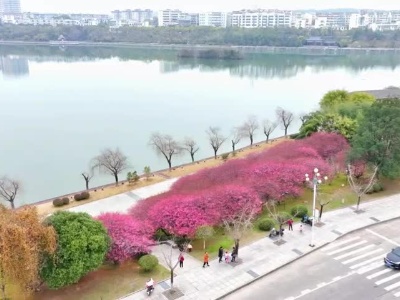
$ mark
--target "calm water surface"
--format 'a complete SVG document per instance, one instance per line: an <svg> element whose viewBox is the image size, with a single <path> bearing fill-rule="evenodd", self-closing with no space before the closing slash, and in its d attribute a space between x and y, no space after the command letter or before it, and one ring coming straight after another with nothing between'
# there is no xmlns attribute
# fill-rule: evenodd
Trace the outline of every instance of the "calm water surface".
<svg viewBox="0 0 400 300"><path fill-rule="evenodd" d="M0 47L0 170L0 174L20 179L24 186L23 192L18 199L18 204L31 203L85 188L80 172L87 170L90 159L106 147L118 147L129 156L132 167L140 172L147 164L154 170L167 167L166 161L155 155L147 145L150 134L155 131L170 134L176 138L192 137L201 145L197 157L207 157L213 155L204 131L210 126L219 126L227 136L233 127L238 126L250 115L254 114L260 119L274 119L276 106L280 106L299 114L316 109L320 99L325 92L332 89L345 89L352 90L377 89L400 84L400 56L341 56L333 57L286 55L248 55L245 60L236 62L176 60L176 53L165 51L105 48L9 47ZM92 186L112 182L113 177L101 175L93 179ZM189 154L174 161L180 163L189 162ZM290 128L295 133L299 126L299 121ZM278 128L273 135L280 136L284 131ZM260 141L263 137L260 131L256 139ZM227 142L223 150L231 149Z"/></svg>

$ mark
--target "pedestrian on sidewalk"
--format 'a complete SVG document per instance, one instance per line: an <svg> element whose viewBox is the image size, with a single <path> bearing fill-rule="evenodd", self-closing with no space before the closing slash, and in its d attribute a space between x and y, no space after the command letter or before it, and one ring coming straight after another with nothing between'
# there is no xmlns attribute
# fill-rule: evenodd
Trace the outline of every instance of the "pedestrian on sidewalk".
<svg viewBox="0 0 400 300"><path fill-rule="evenodd" d="M225 253L225 262L228 263L230 262L230 255L227 250Z"/></svg>
<svg viewBox="0 0 400 300"><path fill-rule="evenodd" d="M209 256L208 252L205 252L203 260L204 261L203 266L204 269L206 265L209 267Z"/></svg>
<svg viewBox="0 0 400 300"><path fill-rule="evenodd" d="M183 268L184 256L182 252L181 253L179 257L179 262L180 268Z"/></svg>
<svg viewBox="0 0 400 300"><path fill-rule="evenodd" d="M223 262L222 261L223 255L223 247L221 246L218 251L219 263Z"/></svg>
<svg viewBox="0 0 400 300"><path fill-rule="evenodd" d="M293 231L293 221L294 223L293 219L289 219L287 222L288 226L288 230L290 231Z"/></svg>
<svg viewBox="0 0 400 300"><path fill-rule="evenodd" d="M236 261L237 251L235 246L234 245L232 252L231 257L232 255L231 262L235 262Z"/></svg>

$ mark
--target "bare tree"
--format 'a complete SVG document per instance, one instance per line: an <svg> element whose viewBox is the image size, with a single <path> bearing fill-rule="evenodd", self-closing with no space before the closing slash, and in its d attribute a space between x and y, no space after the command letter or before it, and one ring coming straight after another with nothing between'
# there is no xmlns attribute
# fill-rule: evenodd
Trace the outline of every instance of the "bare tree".
<svg viewBox="0 0 400 300"><path fill-rule="evenodd" d="M287 135L288 128L294 119L294 114L291 112L280 107L279 106L276 110L276 114L278 121L282 126L285 132L285 138Z"/></svg>
<svg viewBox="0 0 400 300"><path fill-rule="evenodd" d="M179 263L179 256L174 255L174 253L172 245L166 245L168 246L168 250L161 248L162 255L165 262L170 272L170 279L171 287L173 290L174 278L174 271L178 265ZM159 245L162 247L163 247L163 245Z"/></svg>
<svg viewBox="0 0 400 300"><path fill-rule="evenodd" d="M279 202L275 200L270 200L266 202L265 206L268 212L270 217L279 225L279 233L283 232L282 231L283 225L287 223L287 222L292 216L286 212L277 210L277 206ZM299 215L300 211L295 211L293 217L295 217ZM282 236L281 234L279 240L281 240Z"/></svg>
<svg viewBox="0 0 400 300"><path fill-rule="evenodd" d="M319 215L318 220L321 220L323 212L324 207L329 204L333 202L340 201L343 199L344 195L344 193L340 191L338 191L331 194L318 192L318 197L317 197L320 207L319 211Z"/></svg>
<svg viewBox="0 0 400 300"><path fill-rule="evenodd" d="M232 130L232 141L231 139L232 146L232 150L234 153L236 149L236 145L239 143L243 136L241 131L240 128L236 127Z"/></svg>
<svg viewBox="0 0 400 300"><path fill-rule="evenodd" d="M172 160L173 156L176 156L181 154L182 152L182 148L180 144L169 135L163 135L159 133L153 133L150 138L149 143L149 145L153 147L157 154L163 156L167 161L170 171L172 167Z"/></svg>
<svg viewBox="0 0 400 300"><path fill-rule="evenodd" d="M266 137L266 143L268 143L270 136L274 130L275 130L278 125L278 123L276 122L272 122L268 120L264 120L263 123L263 132Z"/></svg>
<svg viewBox="0 0 400 300"><path fill-rule="evenodd" d="M85 181L86 190L89 190L89 183L91 179L92 179L94 175L93 168L92 168L88 171L90 172L82 172L81 174Z"/></svg>
<svg viewBox="0 0 400 300"><path fill-rule="evenodd" d="M183 142L183 150L184 150L188 151L191 157L193 163L195 161L194 157L195 153L199 150L199 147L195 141L191 138L186 137Z"/></svg>
<svg viewBox="0 0 400 300"><path fill-rule="evenodd" d="M308 114L303 112L304 113L300 113L299 117L302 123L303 126L306 120L307 120Z"/></svg>
<svg viewBox="0 0 400 300"><path fill-rule="evenodd" d="M241 132L242 132L243 136L248 136L250 140L250 145L253 145L255 131L259 128L259 125L256 116L252 115L250 116L249 116L247 120L240 128Z"/></svg>
<svg viewBox="0 0 400 300"><path fill-rule="evenodd" d="M234 241L237 254L238 256L239 250L239 246L240 240L253 226L253 221L257 214L257 208L250 204L245 206L238 212L236 212L229 217L225 218L223 221L224 228L227 233Z"/></svg>
<svg viewBox="0 0 400 300"><path fill-rule="evenodd" d="M11 208L15 210L15 206L14 202L18 192L20 190L21 186L19 182L15 180L11 179L7 177L4 177L0 179L0 197L4 199L6 201L10 202Z"/></svg>
<svg viewBox="0 0 400 300"><path fill-rule="evenodd" d="M359 211L359 206L361 201L361 197L367 193L372 187L376 181L376 177L378 170L378 166L373 166L372 169L366 177L366 172L362 172L362 174L357 174L354 167L352 165L348 164L346 172L347 173L347 177L351 190L356 194L357 198L357 202L356 211Z"/></svg>
<svg viewBox="0 0 400 300"><path fill-rule="evenodd" d="M91 165L93 170L97 168L104 173L108 173L114 176L116 184L118 186L118 176L121 172L129 167L128 158L117 148L114 150L107 148L101 152L99 156L93 157Z"/></svg>
<svg viewBox="0 0 400 300"><path fill-rule="evenodd" d="M210 144L214 151L214 158L217 159L217 153L222 144L226 141L226 137L223 136L220 132L220 128L216 127L209 127L209 128L206 132L208 135Z"/></svg>

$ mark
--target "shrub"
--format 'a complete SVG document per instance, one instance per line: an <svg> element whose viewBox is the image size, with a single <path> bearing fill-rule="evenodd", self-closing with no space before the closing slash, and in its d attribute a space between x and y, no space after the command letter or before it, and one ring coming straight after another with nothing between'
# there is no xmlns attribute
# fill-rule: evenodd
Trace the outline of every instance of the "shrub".
<svg viewBox="0 0 400 300"><path fill-rule="evenodd" d="M85 200L90 198L90 193L85 191L86 192L82 192L81 194L82 200Z"/></svg>
<svg viewBox="0 0 400 300"><path fill-rule="evenodd" d="M54 199L53 202L53 206L58 207L60 207L64 205L63 199L57 198L58 199Z"/></svg>
<svg viewBox="0 0 400 300"><path fill-rule="evenodd" d="M110 241L106 229L101 222L94 220L89 214L64 211L59 211L47 218L44 223L49 226L53 227L57 235L57 249L54 256L45 256L43 262L40 274L41 279L45 282L50 289L57 289L77 282L84 276L90 272L99 268L103 263L109 247Z"/></svg>
<svg viewBox="0 0 400 300"><path fill-rule="evenodd" d="M74 199L77 201L85 200L90 198L90 193L88 192L82 192L82 193L74 195Z"/></svg>
<svg viewBox="0 0 400 300"><path fill-rule="evenodd" d="M141 257L138 262L141 267L142 267L144 271L149 272L147 271L152 271L158 264L158 260L156 256L152 255L145 255Z"/></svg>
<svg viewBox="0 0 400 300"><path fill-rule="evenodd" d="M229 153L224 153L226 154L222 154L221 157L223 160L227 160L229 156Z"/></svg>
<svg viewBox="0 0 400 300"><path fill-rule="evenodd" d="M367 191L367 194L371 194L380 192L384 190L384 188L382 184L378 182L374 184L373 184L371 188Z"/></svg>
<svg viewBox="0 0 400 300"><path fill-rule="evenodd" d="M82 195L80 194L75 194L74 196L74 200L78 201L83 200L82 197Z"/></svg>
<svg viewBox="0 0 400 300"><path fill-rule="evenodd" d="M62 200L64 205L68 205L70 201L68 197L63 197Z"/></svg>
<svg viewBox="0 0 400 300"><path fill-rule="evenodd" d="M306 206L302 205L295 205L291 210L291 214L293 217L297 217L302 218L303 216L308 214L308 208Z"/></svg>
<svg viewBox="0 0 400 300"><path fill-rule="evenodd" d="M258 224L258 228L263 231L270 231L275 225L275 221L273 219L269 218L264 218L260 220L259 220Z"/></svg>

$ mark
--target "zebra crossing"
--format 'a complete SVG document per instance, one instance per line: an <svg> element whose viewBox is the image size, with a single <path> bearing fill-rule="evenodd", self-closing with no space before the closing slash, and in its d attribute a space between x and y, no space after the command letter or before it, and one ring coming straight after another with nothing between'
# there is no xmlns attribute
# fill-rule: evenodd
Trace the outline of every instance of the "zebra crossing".
<svg viewBox="0 0 400 300"><path fill-rule="evenodd" d="M347 266L357 274L365 276L366 279L374 283L375 286L380 286L385 290L392 293L396 297L400 297L400 270L394 270L389 268L384 265L383 259L389 251L357 236L354 237L350 238L333 243L322 249L322 252L343 264Z"/></svg>

